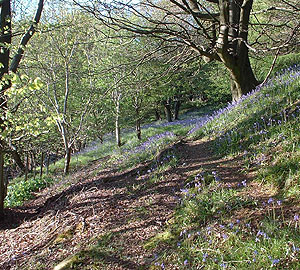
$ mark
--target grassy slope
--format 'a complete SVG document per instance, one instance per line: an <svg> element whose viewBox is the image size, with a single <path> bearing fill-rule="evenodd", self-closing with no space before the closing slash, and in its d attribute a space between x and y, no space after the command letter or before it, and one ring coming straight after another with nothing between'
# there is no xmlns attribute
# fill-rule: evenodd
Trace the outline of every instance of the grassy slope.
<svg viewBox="0 0 300 270"><path fill-rule="evenodd" d="M196 120L187 119L179 122L165 123L154 123L145 127L142 131L142 141L138 140L134 131L128 131L123 133L122 140L124 143L121 148L117 148L113 137L108 135L103 144L96 143L81 153L77 154L72 157L70 167L72 172L81 171L89 168L94 161L103 159L102 166L97 168L98 171L108 167L114 167L121 171L135 166L140 163L150 160L162 149L172 142L178 140L178 137L185 136L189 130L191 124ZM45 175L41 178L38 176L29 175L29 178L26 182L23 177L13 179L8 186L8 193L5 201L6 207L12 207L22 205L26 200L34 198L34 192L38 191L57 182L66 182L62 187L66 187L74 181L72 174L66 178L62 176L64 165L64 158L49 166L49 174ZM94 171L95 175L98 172Z"/></svg>
<svg viewBox="0 0 300 270"><path fill-rule="evenodd" d="M250 169L255 171L255 176L251 183L242 180L237 186L226 184L219 178L216 172L202 171L187 180L186 189L182 190L183 197L182 202L166 230L167 238L158 236L146 245L159 250L159 255L153 265L153 269L299 269L300 227L299 211L300 187L299 177L300 147L300 66L294 66L278 74L263 87L257 89L242 100L237 104L231 104L226 108L217 112L207 121L196 126L190 133L190 138L194 139L203 138L213 142L216 154L223 156L242 157L245 172ZM236 219L237 213L245 213L240 219ZM255 196L259 192L265 196Z"/></svg>
<svg viewBox="0 0 300 270"><path fill-rule="evenodd" d="M300 240L299 233L299 185L300 138L299 119L300 108L299 79L299 67L295 67L279 75L268 83L263 89L259 89L244 99L238 104L232 104L215 114L208 120L197 125L190 133L190 138L196 139L204 137L214 142L216 153L220 155L240 156L244 158L244 169L254 168L257 173L255 181L258 181L261 189L272 190L272 196L262 201L249 196L254 185L242 181L238 188L222 184L215 172L201 171L187 180L187 188L183 190L182 202L165 232L145 245L148 248L158 249L159 253L152 266L153 269L261 269L298 269ZM118 151L114 150L112 141L108 141L101 147L73 158L72 168L81 168L93 160L109 156L103 166L117 164L120 170L133 166L138 163L150 159L166 144L176 139L175 135L183 135L189 130L181 125L175 126L163 126L159 128L149 128L145 131L142 145L131 132L126 135L126 144ZM236 212L247 208L252 213L258 212L257 216L239 220L234 219ZM18 201L15 196L24 190L22 184L19 192L12 184L11 193L7 198L12 202ZM59 162L49 170L53 173L62 168ZM19 204L25 198L20 195Z"/></svg>

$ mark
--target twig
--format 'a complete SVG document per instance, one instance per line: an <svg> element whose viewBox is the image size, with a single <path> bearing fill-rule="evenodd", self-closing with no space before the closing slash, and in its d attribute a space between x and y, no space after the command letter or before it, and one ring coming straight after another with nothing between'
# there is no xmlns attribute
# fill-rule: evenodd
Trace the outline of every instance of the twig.
<svg viewBox="0 0 300 270"><path fill-rule="evenodd" d="M280 52L280 48L279 47L274 58L272 64L268 73L265 79L261 84L262 87L268 80L275 66L277 58L278 58Z"/></svg>

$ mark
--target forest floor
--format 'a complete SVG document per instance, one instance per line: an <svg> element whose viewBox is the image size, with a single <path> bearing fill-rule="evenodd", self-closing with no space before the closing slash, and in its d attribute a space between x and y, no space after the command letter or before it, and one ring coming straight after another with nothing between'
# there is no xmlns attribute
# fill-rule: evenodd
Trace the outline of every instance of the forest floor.
<svg viewBox="0 0 300 270"><path fill-rule="evenodd" d="M130 170L119 172L114 168L110 168L94 173L104 160L96 161L84 170L76 173L68 178L68 182L74 182L70 185L62 182L46 189L36 195L36 199L29 201L23 206L6 210L6 224L0 224L0 269L51 269L58 264L64 270L63 264L71 266L71 262L81 265L78 269L148 269L153 262L155 256L154 251L145 248L145 244L154 236L163 231L166 224L171 217L178 203L185 180L191 175L203 168L207 170L216 171L223 182L238 183L246 179L251 182L252 174L243 175L241 161L228 158L220 158L213 155L211 148L211 142L202 140L197 141L182 141L174 145L175 151L181 156L178 165L165 171L161 180L141 189L143 179L147 177L150 167L150 163L144 163ZM247 191L255 198L265 200L273 195L271 190L262 189L259 185L252 183ZM235 218L242 218L250 213L239 212Z"/></svg>

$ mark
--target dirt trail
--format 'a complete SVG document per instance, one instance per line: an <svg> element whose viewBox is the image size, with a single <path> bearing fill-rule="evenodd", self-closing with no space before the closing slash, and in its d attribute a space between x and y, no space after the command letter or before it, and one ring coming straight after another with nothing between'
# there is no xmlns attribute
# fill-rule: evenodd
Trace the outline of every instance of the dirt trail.
<svg viewBox="0 0 300 270"><path fill-rule="evenodd" d="M88 255L89 260L84 261L81 269L91 269L88 265L97 263L98 269L147 269L155 255L143 247L146 241L163 230L165 223L171 216L178 202L180 191L186 178L202 167L217 171L221 178L230 182L240 182L246 178L239 171L238 163L231 160L221 159L214 157L211 151L209 142L199 141L186 141L175 146L182 157L178 166L166 172L162 180L143 189L143 182L147 177L150 164L142 165L132 170L120 173L110 169L104 170L92 177L92 170L100 164L95 163L89 170L90 174L84 171L75 175L79 181L61 192L57 192L58 187L54 186L41 196L22 207L6 210L8 223L0 225L0 269L51 269L55 265L81 250L89 250ZM87 249L93 245L103 245L101 252ZM84 256L84 252L80 255Z"/></svg>

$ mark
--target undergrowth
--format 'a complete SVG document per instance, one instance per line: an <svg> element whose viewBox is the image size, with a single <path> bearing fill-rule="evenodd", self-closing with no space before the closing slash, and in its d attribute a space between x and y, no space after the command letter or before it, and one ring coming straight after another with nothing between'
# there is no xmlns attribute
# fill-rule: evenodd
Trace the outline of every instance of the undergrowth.
<svg viewBox="0 0 300 270"><path fill-rule="evenodd" d="M246 169L252 168L256 168L258 172L260 181L271 183L287 196L300 198L299 166L300 156L300 131L299 127L300 113L300 66L294 66L285 70L272 79L263 87L258 87L251 93L243 98L240 102L231 104L227 107L215 113L208 121L197 127L197 125L190 133L191 138L197 138L205 136L214 141L216 154L222 155L243 156Z"/></svg>
<svg viewBox="0 0 300 270"><path fill-rule="evenodd" d="M13 185L9 185L7 189L7 195L5 199L5 202L6 206L10 206L10 207L22 205L24 201L30 199L34 198L34 196L33 192L39 191L54 183L54 179L46 176L46 177L31 178L26 181L23 179L18 179L14 181Z"/></svg>
<svg viewBox="0 0 300 270"><path fill-rule="evenodd" d="M84 170L94 162L101 161L101 163L97 170L101 170L105 168L115 168L121 171L134 167L143 162L152 160L160 151L186 134L189 129L187 119L187 126L178 124L173 125L169 123L158 126L153 125L143 129L142 140L138 140L134 130L130 131L124 132L123 137L124 144L118 149L112 137L108 137L102 144L96 144L85 151L77 154L72 157L70 165L71 171L77 171ZM30 173L27 182L23 177L19 177L12 180L8 186L8 193L5 202L6 207L12 207L22 205L27 200L34 198L34 193L50 185L59 181L59 175L63 173L64 163L63 159L50 165L47 176L40 178L36 178ZM72 178L72 175L64 177ZM72 180L67 182L71 184Z"/></svg>
<svg viewBox="0 0 300 270"><path fill-rule="evenodd" d="M241 194L248 187L246 182L241 182L238 188L223 183L214 172L210 173L202 171L188 180L186 185L182 192L182 197L179 205L173 217L168 221L168 225L164 232L157 235L145 244L145 248L156 250L151 269L256 269L298 269L300 263L299 259L300 237L299 232L300 222L298 214L295 214L292 220L285 219L283 201L270 199L264 203ZM236 214L241 210L247 211L251 214L246 219L237 219Z"/></svg>
<svg viewBox="0 0 300 270"><path fill-rule="evenodd" d="M251 169L254 174L254 179L249 184L245 179L234 185L222 180L215 171L209 172L202 170L188 179L185 186L182 190L182 196L176 211L163 232L155 236L145 244L145 248L152 249L155 253L151 269L275 269L300 269L300 239L299 230L300 226L299 211L300 187L299 177L300 145L300 131L299 127L300 113L300 66L293 66L278 74L265 85L257 87L254 91L237 102L217 111L204 121L198 123L189 133L189 138L194 139L205 138L213 142L215 153L221 157L242 158L245 174ZM250 195L258 188L263 190L272 189L272 197L266 193L263 197Z"/></svg>

